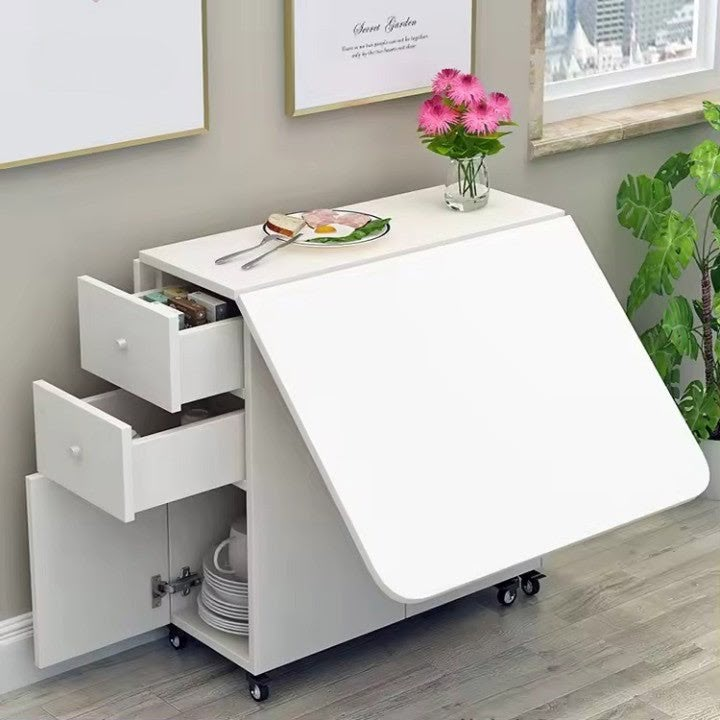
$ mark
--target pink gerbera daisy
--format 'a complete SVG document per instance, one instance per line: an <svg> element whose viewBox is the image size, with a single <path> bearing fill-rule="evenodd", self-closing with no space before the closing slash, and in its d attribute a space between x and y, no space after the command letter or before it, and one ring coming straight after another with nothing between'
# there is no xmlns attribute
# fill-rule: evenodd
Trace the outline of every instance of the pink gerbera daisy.
<svg viewBox="0 0 720 720"><path fill-rule="evenodd" d="M452 82L460 75L460 71L456 69L448 68L440 71L433 80L432 89L434 93L441 94L445 93L449 88Z"/></svg>
<svg viewBox="0 0 720 720"><path fill-rule="evenodd" d="M473 74L459 74L451 81L448 93L449 97L458 104L469 104L484 100L486 96L484 88L478 79Z"/></svg>
<svg viewBox="0 0 720 720"><path fill-rule="evenodd" d="M462 120L463 124L467 131L474 134L483 135L490 134L496 131L498 127L498 120L495 112L486 101L481 101L471 105L464 114Z"/></svg>
<svg viewBox="0 0 720 720"><path fill-rule="evenodd" d="M420 110L419 119L419 128L429 135L437 135L442 134L448 131L453 123L457 121L458 117L458 112L445 104L440 96L436 95L423 103Z"/></svg>
<svg viewBox="0 0 720 720"><path fill-rule="evenodd" d="M508 121L511 119L512 109L510 99L505 94L498 92L492 92L487 99L487 103L490 108L495 114L498 120Z"/></svg>

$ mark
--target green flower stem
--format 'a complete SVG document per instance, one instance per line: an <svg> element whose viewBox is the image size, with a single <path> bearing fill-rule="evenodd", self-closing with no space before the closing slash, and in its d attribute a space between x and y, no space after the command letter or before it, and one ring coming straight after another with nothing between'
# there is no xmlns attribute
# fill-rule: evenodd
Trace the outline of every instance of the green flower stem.
<svg viewBox="0 0 720 720"><path fill-rule="evenodd" d="M479 170L474 157L466 160L460 159L456 160L458 167L458 184L460 195L464 197L476 198L478 194L477 185L477 174Z"/></svg>

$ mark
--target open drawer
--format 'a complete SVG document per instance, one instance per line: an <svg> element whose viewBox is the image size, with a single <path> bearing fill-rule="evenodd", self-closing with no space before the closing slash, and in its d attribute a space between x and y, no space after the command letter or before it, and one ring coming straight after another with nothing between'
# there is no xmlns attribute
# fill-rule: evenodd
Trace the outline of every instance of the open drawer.
<svg viewBox="0 0 720 720"><path fill-rule="evenodd" d="M243 320L239 317L183 330L179 330L179 312L162 304L151 303L87 276L78 278L78 294L82 368L170 412L179 412L181 404L243 388Z"/></svg>
<svg viewBox="0 0 720 720"><path fill-rule="evenodd" d="M33 383L38 470L45 476L101 509L125 522L133 521L138 512L222 486L242 482L245 475L245 426L241 400L232 396L222 396L208 400L208 407L216 416L188 425L180 426L180 416L167 413L121 389L81 400L43 381Z"/></svg>

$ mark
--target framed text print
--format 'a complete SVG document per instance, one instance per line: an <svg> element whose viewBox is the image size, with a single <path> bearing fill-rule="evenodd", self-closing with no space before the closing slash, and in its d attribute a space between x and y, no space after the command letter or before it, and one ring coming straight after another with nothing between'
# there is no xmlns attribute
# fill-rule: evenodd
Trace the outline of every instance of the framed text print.
<svg viewBox="0 0 720 720"><path fill-rule="evenodd" d="M3 105L0 114L0 168L10 167L200 133L207 129L205 54L205 0L0 0L0 96Z"/></svg>
<svg viewBox="0 0 720 720"><path fill-rule="evenodd" d="M295 116L426 93L433 76L442 68L453 67L468 73L473 67L475 26L475 1L471 0L366 0L360 2L346 2L342 0L286 0L286 102L288 114Z"/></svg>

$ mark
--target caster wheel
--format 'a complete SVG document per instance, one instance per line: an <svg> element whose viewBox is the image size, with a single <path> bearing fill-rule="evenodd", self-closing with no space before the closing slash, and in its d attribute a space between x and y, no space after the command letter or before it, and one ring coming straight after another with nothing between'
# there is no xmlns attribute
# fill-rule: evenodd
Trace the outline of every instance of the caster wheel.
<svg viewBox="0 0 720 720"><path fill-rule="evenodd" d="M528 596L533 596L539 593L540 589L540 582L538 578L533 577L523 579L521 586L524 593Z"/></svg>
<svg viewBox="0 0 720 720"><path fill-rule="evenodd" d="M171 627L169 631L168 640L169 644L175 649L178 650L182 649L186 646L187 642L187 636L185 632L176 628Z"/></svg>
<svg viewBox="0 0 720 720"><path fill-rule="evenodd" d="M266 685L255 680L249 680L249 691L251 698L257 702L262 702L268 699L269 695L269 687Z"/></svg>
<svg viewBox="0 0 720 720"><path fill-rule="evenodd" d="M506 588L502 588L498 591L497 598L499 603L503 606L509 607L513 605L517 598L517 589L510 587Z"/></svg>

